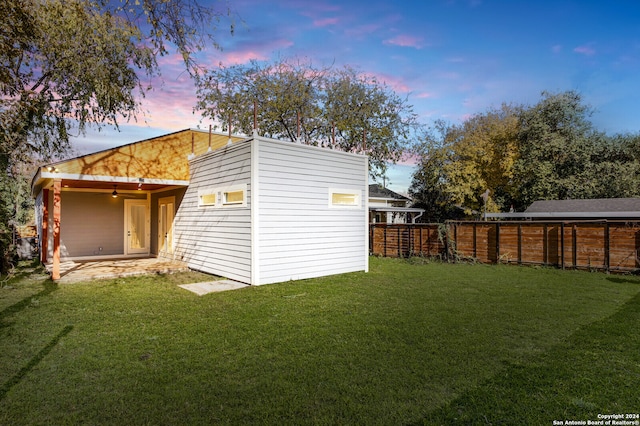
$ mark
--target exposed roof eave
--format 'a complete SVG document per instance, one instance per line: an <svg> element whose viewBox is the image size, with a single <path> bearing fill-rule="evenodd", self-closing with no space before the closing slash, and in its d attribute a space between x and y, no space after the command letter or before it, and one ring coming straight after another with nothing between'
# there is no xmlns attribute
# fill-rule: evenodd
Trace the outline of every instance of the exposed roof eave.
<svg viewBox="0 0 640 426"><path fill-rule="evenodd" d="M371 206L370 205L369 210L373 211L384 212L396 212L419 213L423 213L426 211L423 209L418 208L398 207L381 207Z"/></svg>

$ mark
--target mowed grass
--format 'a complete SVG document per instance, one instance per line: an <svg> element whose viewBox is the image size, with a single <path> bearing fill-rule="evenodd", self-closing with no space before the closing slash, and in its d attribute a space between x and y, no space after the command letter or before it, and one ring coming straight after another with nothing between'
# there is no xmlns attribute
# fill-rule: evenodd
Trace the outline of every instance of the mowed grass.
<svg viewBox="0 0 640 426"><path fill-rule="evenodd" d="M0 424L190 424L552 424L552 420L595 419L598 413L634 413L640 410L640 279L636 277L527 267L450 264L371 258L370 271L198 296L176 286L180 283L207 279L194 273L54 285L41 276L12 282L0 289Z"/></svg>

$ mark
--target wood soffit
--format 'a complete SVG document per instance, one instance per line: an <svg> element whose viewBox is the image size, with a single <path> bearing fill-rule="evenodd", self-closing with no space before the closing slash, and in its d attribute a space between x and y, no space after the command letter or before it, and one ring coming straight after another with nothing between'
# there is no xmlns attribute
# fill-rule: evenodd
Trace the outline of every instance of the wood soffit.
<svg viewBox="0 0 640 426"><path fill-rule="evenodd" d="M119 190L138 190L138 181L129 183L102 181L104 177L112 176L119 177L141 178L151 180L176 181L189 181L189 164L188 157L193 153L197 156L206 153L209 149L216 150L226 146L229 140L229 135L192 130L184 130L178 132L90 154L53 164L56 173L67 176L63 178L62 186L72 188L113 189L115 183ZM69 175L100 176L101 181L68 179ZM153 183L148 184L143 183L142 189L151 191L163 188L170 185ZM245 139L237 136L230 138L235 142Z"/></svg>
<svg viewBox="0 0 640 426"><path fill-rule="evenodd" d="M189 176L188 156L193 152L198 156L208 151L209 133L189 131L184 131L140 142L127 145L69 160L55 166L59 173L63 173L83 175L122 176L141 177L151 179L188 180ZM212 135L211 148L217 149L227 144L228 136ZM193 134L193 151L191 138Z"/></svg>

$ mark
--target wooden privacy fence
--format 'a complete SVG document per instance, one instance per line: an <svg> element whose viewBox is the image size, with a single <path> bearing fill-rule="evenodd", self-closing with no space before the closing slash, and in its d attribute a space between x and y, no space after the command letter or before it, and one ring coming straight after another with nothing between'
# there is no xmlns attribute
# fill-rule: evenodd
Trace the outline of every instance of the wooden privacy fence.
<svg viewBox="0 0 640 426"><path fill-rule="evenodd" d="M453 261L460 259L474 259L483 263L507 263L554 266L562 268L590 269L622 272L637 271L640 267L640 222L617 221L577 222L540 222L536 221L518 222L493 222L466 221L441 224L370 224L370 254L389 257L436 256Z"/></svg>

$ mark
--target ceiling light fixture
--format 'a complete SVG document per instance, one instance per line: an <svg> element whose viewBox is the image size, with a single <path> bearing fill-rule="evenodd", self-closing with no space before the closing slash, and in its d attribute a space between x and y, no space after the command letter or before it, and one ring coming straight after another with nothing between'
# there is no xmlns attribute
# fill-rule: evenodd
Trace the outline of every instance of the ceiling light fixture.
<svg viewBox="0 0 640 426"><path fill-rule="evenodd" d="M112 198L117 198L118 194L116 188L118 187L114 185L114 190L111 195L112 195Z"/></svg>

